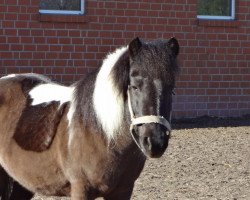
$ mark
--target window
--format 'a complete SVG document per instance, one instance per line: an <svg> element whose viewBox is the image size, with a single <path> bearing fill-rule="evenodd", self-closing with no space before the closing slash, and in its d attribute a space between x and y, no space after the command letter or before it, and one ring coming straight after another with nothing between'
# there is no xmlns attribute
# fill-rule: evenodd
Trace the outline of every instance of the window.
<svg viewBox="0 0 250 200"><path fill-rule="evenodd" d="M39 12L41 13L52 14L83 14L84 12L84 0L40 0L39 8Z"/></svg>
<svg viewBox="0 0 250 200"><path fill-rule="evenodd" d="M200 19L219 19L230 20L235 19L235 0L198 0L198 7L197 14L198 12L197 18Z"/></svg>

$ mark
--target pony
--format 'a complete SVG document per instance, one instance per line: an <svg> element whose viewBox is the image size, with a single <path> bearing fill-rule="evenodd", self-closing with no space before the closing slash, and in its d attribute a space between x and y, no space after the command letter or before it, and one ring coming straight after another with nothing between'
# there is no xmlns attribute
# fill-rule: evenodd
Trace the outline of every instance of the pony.
<svg viewBox="0 0 250 200"><path fill-rule="evenodd" d="M70 196L72 200L92 200L101 196L106 200L127 200L131 198L134 184L142 171L147 158L160 158L167 148L170 137L171 127L170 123L172 107L172 96L175 85L175 78L178 70L177 63L177 56L179 52L179 44L175 38L145 42L136 37L126 46L117 49L106 56L99 70L88 75L84 78L69 86L59 84L42 75L34 74L14 74L2 77L0 83L0 169L4 172L0 177L0 184L10 177L14 182L11 195L23 191L28 195L22 199L31 199L34 193L51 196Z"/></svg>

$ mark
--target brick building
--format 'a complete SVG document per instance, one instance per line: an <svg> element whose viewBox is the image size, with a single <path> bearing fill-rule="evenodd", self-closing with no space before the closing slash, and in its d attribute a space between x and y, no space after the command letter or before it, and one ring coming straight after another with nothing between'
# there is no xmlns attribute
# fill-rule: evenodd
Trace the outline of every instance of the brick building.
<svg viewBox="0 0 250 200"><path fill-rule="evenodd" d="M0 5L0 74L32 72L45 74L60 82L65 82L69 83L78 79L99 66L106 53L112 51L119 46L126 44L137 35L144 40L150 40L160 38L168 38L175 36L179 41L181 48L179 63L181 70L177 83L176 95L174 99L174 114L175 118L184 117L194 117L203 115L222 116L241 116L250 113L250 0L229 1L235 3L232 17L218 19L203 17L197 14L197 0L164 0L160 1L138 0L115 1L111 0L84 0L78 15L61 13L53 14L39 10L39 0L1 0Z"/></svg>

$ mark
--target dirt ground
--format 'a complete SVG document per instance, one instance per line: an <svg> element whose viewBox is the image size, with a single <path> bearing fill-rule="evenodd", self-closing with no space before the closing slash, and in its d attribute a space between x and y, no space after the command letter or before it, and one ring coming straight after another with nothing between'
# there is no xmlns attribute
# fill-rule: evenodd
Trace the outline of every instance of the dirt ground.
<svg viewBox="0 0 250 200"><path fill-rule="evenodd" d="M137 181L133 193L132 200L250 200L250 116L240 119L222 119L207 117L202 117L198 119L186 120L179 120L174 122L172 136L169 147L167 151L161 159L151 159L147 160L145 167L140 177ZM37 196L33 200L65 200L69 198L48 198Z"/></svg>

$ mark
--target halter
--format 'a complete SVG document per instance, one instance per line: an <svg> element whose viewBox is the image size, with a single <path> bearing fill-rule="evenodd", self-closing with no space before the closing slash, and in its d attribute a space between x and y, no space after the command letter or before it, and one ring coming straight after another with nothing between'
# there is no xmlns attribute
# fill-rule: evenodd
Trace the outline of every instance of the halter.
<svg viewBox="0 0 250 200"><path fill-rule="evenodd" d="M127 91L128 99L128 106L131 118L130 132L132 136L133 139L139 148L141 148L136 140L134 135L133 134L133 130L135 125L144 124L153 123L157 123L162 125L166 127L168 131L167 130L166 134L169 135L171 131L171 126L169 122L162 116L151 115L147 115L140 117L135 117L135 115L132 108L131 100L129 91Z"/></svg>

